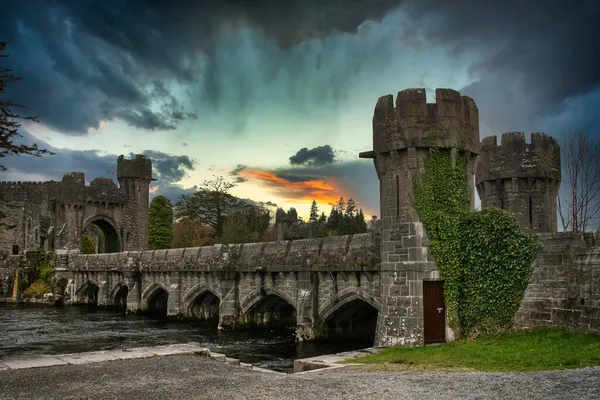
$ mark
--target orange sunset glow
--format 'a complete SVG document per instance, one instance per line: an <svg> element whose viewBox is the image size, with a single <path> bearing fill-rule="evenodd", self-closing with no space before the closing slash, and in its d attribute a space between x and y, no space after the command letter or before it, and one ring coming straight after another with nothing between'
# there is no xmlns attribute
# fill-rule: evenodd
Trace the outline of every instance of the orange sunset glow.
<svg viewBox="0 0 600 400"><path fill-rule="evenodd" d="M359 207L367 214L372 214L371 210L366 209L362 206L362 202L352 194L347 185L337 179L329 177L324 177L320 180L311 179L310 180L294 182L279 176L275 172L256 169L245 169L238 174L249 181L254 181L268 187L274 196L293 202L304 202L309 203L314 200L320 204L336 204L342 196L346 199L353 198Z"/></svg>

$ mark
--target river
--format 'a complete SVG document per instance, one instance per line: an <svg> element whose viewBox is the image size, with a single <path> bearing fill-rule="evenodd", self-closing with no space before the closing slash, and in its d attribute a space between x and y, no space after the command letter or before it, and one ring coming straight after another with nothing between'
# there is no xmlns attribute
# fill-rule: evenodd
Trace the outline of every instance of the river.
<svg viewBox="0 0 600 400"><path fill-rule="evenodd" d="M306 342L295 342L293 328L280 330L218 331L215 326L198 321L177 321L134 315L126 315L121 311L80 307L65 307L57 308L42 306L0 304L0 361L4 359L43 354L60 354L192 342L196 342L212 351L224 354L261 367L284 372L292 372L294 359L363 348L372 346L373 339Z"/></svg>

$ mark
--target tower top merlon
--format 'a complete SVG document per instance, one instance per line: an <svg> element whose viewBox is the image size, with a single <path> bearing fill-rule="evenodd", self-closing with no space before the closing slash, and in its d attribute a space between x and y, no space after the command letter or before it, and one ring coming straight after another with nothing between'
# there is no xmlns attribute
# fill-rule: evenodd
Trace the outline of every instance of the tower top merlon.
<svg viewBox="0 0 600 400"><path fill-rule="evenodd" d="M427 103L425 88L410 88L397 93L395 105L391 94L379 98L374 112L373 123L373 149L375 153L381 153L413 147L430 147L432 135L436 137L438 146L456 148L462 144L471 152L477 154L479 150L479 121L478 110L474 100L451 89L436 89L435 103Z"/></svg>
<svg viewBox="0 0 600 400"><path fill-rule="evenodd" d="M151 181L155 180L152 176L152 164L151 160L143 155L139 154L133 159L127 159L122 155L119 156L117 160L117 179L126 178L143 179Z"/></svg>
<svg viewBox="0 0 600 400"><path fill-rule="evenodd" d="M531 133L531 144L526 144L525 134L521 132L508 132L503 134L499 146L496 136L487 137L482 140L480 150L480 158L477 168L477 184L484 181L514 178L547 178L559 182L561 181L560 145L556 139L543 133Z"/></svg>

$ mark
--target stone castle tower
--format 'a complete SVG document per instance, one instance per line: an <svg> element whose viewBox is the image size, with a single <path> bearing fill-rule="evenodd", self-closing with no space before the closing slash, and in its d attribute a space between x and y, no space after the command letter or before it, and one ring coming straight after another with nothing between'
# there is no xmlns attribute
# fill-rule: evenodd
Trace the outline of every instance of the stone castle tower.
<svg viewBox="0 0 600 400"><path fill-rule="evenodd" d="M117 160L117 178L119 182L120 190L123 191L127 199L124 210L122 226L125 233L125 237L123 241L125 245L123 250L144 250L148 249L148 234L149 192L149 186L152 181L152 165L151 160L142 156L138 155L132 160L125 159L122 154Z"/></svg>
<svg viewBox="0 0 600 400"><path fill-rule="evenodd" d="M450 89L436 89L435 103L427 104L425 89L409 89L398 92L395 107L392 95L380 97L375 108L373 120L373 151L361 153L360 158L373 158L380 184L380 208L382 224L381 241L381 310L379 314L376 345L411 345L422 344L424 340L423 309L423 281L439 279L439 273L428 251L426 234L413 203L412 187L414 178L421 176L425 171L426 158L429 151L431 134L435 133L438 145L456 152L462 142L470 154L468 169L471 206L474 202L474 171L479 145L479 133L478 110L472 99Z"/></svg>
<svg viewBox="0 0 600 400"><path fill-rule="evenodd" d="M518 219L522 229L538 232L557 232L557 197L560 185L561 177L560 146L555 139L542 133L531 133L531 143L527 144L523 133L512 132L503 134L499 147L495 136L487 137L481 142L479 162L477 168L476 187L483 206L493 206L514 212Z"/></svg>

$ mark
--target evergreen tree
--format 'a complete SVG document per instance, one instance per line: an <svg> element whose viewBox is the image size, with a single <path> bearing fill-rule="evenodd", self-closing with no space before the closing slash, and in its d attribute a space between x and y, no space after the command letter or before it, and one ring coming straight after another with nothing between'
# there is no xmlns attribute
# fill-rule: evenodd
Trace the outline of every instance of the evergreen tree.
<svg viewBox="0 0 600 400"><path fill-rule="evenodd" d="M317 221L319 217L318 212L318 208L317 204L315 200L313 200L310 210L310 214L309 221Z"/></svg>
<svg viewBox="0 0 600 400"><path fill-rule="evenodd" d="M324 212L322 212L318 220L319 223L326 223L327 221L327 217Z"/></svg>
<svg viewBox="0 0 600 400"><path fill-rule="evenodd" d="M149 211L149 246L151 250L166 249L171 247L173 238L173 206L170 200L163 196L159 195L154 198L150 204Z"/></svg>

